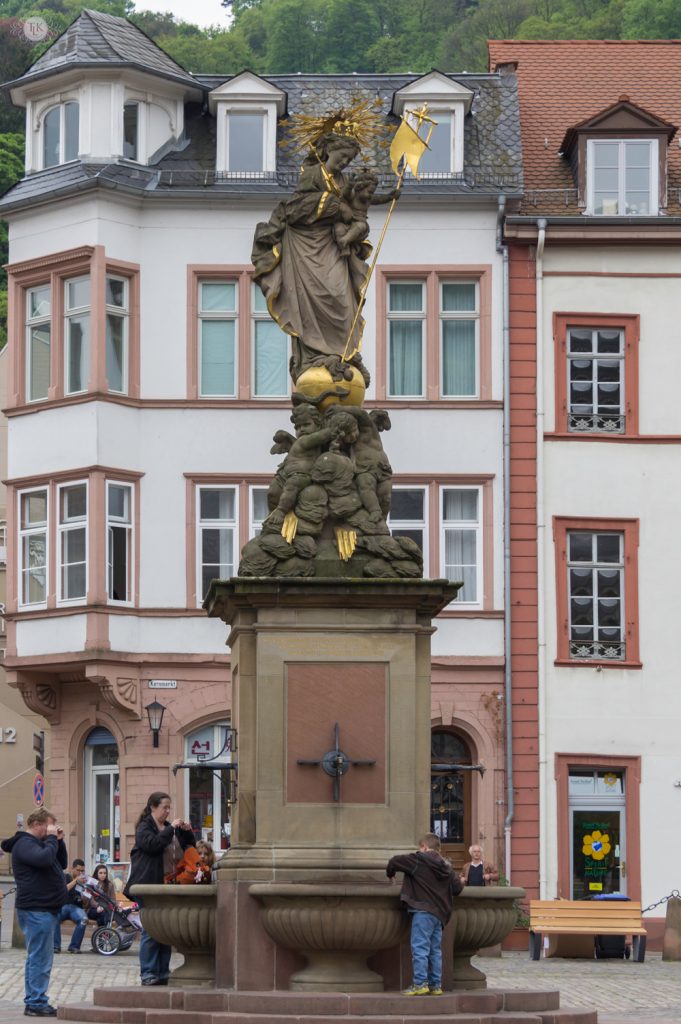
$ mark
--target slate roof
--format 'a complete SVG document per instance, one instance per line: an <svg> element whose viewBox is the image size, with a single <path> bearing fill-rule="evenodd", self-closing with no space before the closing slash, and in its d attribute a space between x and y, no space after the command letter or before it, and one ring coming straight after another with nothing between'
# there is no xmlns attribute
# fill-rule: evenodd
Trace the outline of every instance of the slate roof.
<svg viewBox="0 0 681 1024"><path fill-rule="evenodd" d="M522 213L534 215L551 214L566 216L583 214L578 206L575 182L567 161L559 152L567 130L602 112L625 96L632 103L677 127L681 126L681 92L677 85L681 78L681 40L652 41L525 41L505 40L488 42L490 67L493 71L505 64L515 64L518 84L525 184ZM668 148L668 216L681 216L681 155L676 136Z"/></svg>
<svg viewBox="0 0 681 1024"><path fill-rule="evenodd" d="M13 86L26 84L49 74L74 68L96 67L117 65L135 68L196 87L195 79L162 50L142 31L126 19L91 10L84 10L80 15L30 67L20 78L9 84Z"/></svg>
<svg viewBox="0 0 681 1024"><path fill-rule="evenodd" d="M0 200L0 210L16 208L80 189L99 186L132 189L148 198L181 194L238 196L290 192L297 181L301 159L299 153L277 147L277 173L268 176L244 175L218 176L215 171L216 149L216 121L201 103L185 104L185 138L171 152L164 153L153 167L145 168L125 162L87 167L75 164L33 174L21 181ZM472 108L464 123L464 172L460 175L445 174L405 183L405 192L425 196L477 195L481 196L520 195L522 191L522 163L516 81L513 75L486 74L449 76L475 93ZM373 102L380 99L387 122L397 125L398 119L390 114L394 92L423 76L417 75L300 75L267 76L266 80L288 93L288 115L300 112L323 114L340 108L361 95ZM370 157L385 189L395 184L387 151L376 148ZM193 82L207 92L235 76L197 75ZM285 142L287 129L280 121L278 128L278 142ZM97 14L119 24L122 20Z"/></svg>

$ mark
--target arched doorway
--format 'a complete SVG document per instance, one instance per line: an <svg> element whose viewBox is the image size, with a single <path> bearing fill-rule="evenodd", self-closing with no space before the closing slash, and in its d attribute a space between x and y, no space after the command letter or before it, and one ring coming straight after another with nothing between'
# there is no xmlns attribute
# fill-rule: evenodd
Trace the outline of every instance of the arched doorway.
<svg viewBox="0 0 681 1024"><path fill-rule="evenodd" d="M120 862L120 800L118 750L115 738L107 728L97 727L90 732L85 740L84 757L85 820L84 855L89 869L97 862Z"/></svg>
<svg viewBox="0 0 681 1024"><path fill-rule="evenodd" d="M441 839L443 856L451 860L455 868L460 870L468 857L468 848L471 844L471 771L461 769L472 764L470 748L463 737L449 730L434 729L431 736L431 788L430 829Z"/></svg>

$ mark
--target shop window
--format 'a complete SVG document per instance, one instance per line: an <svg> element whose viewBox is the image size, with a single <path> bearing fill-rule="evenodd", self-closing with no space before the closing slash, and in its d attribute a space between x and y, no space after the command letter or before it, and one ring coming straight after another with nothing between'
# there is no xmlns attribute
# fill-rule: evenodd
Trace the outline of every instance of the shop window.
<svg viewBox="0 0 681 1024"><path fill-rule="evenodd" d="M105 727L97 727L90 732L85 741L84 758L85 803L85 854L89 864L119 862L121 858L120 824L121 820L118 749L114 736Z"/></svg>
<svg viewBox="0 0 681 1024"><path fill-rule="evenodd" d="M202 764L201 760L223 764L231 762L231 752L225 749L228 725L226 721L201 727L185 737L185 761L189 766L186 772L186 786L185 797L188 814L197 839L203 839L210 842L215 850L224 850L229 847L231 833L229 795L229 770L208 763Z"/></svg>
<svg viewBox="0 0 681 1024"><path fill-rule="evenodd" d="M571 862L571 899L591 899L594 895L627 894L626 811L625 776L623 771L574 769L569 771L568 786Z"/></svg>

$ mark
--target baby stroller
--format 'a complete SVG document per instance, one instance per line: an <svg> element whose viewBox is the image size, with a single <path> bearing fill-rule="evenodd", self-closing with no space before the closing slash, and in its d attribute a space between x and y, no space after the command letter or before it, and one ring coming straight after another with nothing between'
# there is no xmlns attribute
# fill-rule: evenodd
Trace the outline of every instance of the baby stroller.
<svg viewBox="0 0 681 1024"><path fill-rule="evenodd" d="M84 896L90 900L90 910L100 906L103 912L97 915L98 926L91 937L92 950L104 956L111 956L122 950L130 948L137 933L142 931L138 906L134 903L124 907L120 906L115 898L107 896L91 879L77 886Z"/></svg>

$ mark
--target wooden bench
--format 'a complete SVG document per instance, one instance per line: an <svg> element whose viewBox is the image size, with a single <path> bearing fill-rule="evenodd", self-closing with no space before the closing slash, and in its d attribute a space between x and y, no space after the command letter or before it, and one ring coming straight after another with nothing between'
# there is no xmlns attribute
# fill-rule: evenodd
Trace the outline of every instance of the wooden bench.
<svg viewBox="0 0 681 1024"><path fill-rule="evenodd" d="M614 901L530 900L530 957L539 961L543 935L570 935L589 934L595 937L599 935L633 935L633 959L638 962L644 962L646 943L646 931L642 924L641 903L636 901Z"/></svg>

